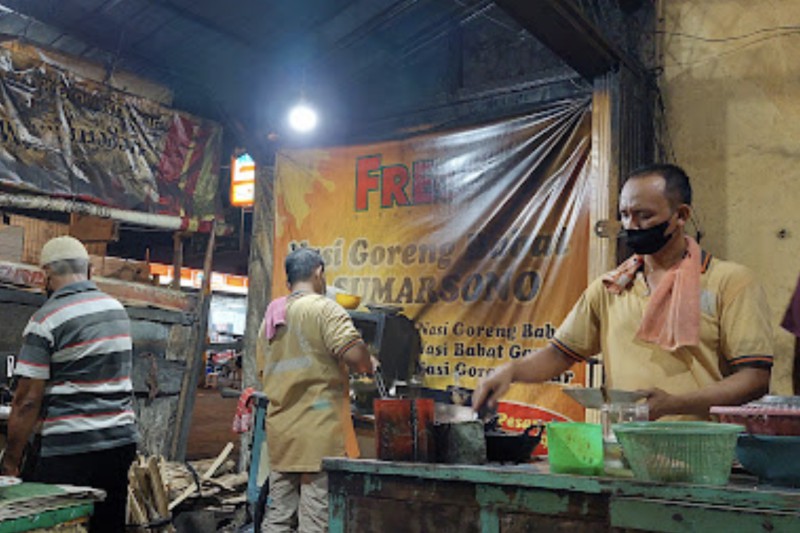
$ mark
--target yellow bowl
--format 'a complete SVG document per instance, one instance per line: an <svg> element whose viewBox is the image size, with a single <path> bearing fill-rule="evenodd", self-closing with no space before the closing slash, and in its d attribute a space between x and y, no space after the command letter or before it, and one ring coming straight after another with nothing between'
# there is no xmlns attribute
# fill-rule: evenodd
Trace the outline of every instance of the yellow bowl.
<svg viewBox="0 0 800 533"><path fill-rule="evenodd" d="M359 306L361 301L361 297L356 295L344 293L337 293L335 296L336 300L340 305L346 309L354 310Z"/></svg>

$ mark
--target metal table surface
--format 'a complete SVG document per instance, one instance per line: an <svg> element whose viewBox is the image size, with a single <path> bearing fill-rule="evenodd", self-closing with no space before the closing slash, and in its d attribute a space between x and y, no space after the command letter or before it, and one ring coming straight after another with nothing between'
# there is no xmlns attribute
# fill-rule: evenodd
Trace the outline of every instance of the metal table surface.
<svg viewBox="0 0 800 533"><path fill-rule="evenodd" d="M734 476L732 483L723 487L672 483L652 483L620 478L548 474L546 462L512 466L496 465L472 466L391 462L331 458L324 460L323 467L329 474L330 533L373 531L400 532L455 531L491 533L496 532L512 533L526 531L651 531L674 532L697 531L800 531L800 490L758 486L751 476Z"/></svg>

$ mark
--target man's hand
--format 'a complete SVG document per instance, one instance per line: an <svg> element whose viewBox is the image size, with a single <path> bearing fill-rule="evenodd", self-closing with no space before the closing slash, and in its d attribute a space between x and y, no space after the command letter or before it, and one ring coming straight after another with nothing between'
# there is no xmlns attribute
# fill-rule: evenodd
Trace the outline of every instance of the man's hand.
<svg viewBox="0 0 800 533"><path fill-rule="evenodd" d="M351 372L363 374L371 374L374 372L375 364L374 358L370 353L365 343L362 341L356 343L347 350L342 355L344 361L348 366Z"/></svg>
<svg viewBox="0 0 800 533"><path fill-rule="evenodd" d="M747 402L760 397L768 391L770 375L770 371L767 369L747 367L739 370L722 380L690 393L678 395L673 395L657 388L638 391L646 396L650 411L650 419L655 420L666 415L689 415L701 418L708 418L710 407L717 405L741 405Z"/></svg>
<svg viewBox="0 0 800 533"><path fill-rule="evenodd" d="M666 415L683 413L682 404L679 398L664 391L658 388L643 390L636 391L643 394L647 400L649 411L649 420L656 420Z"/></svg>
<svg viewBox="0 0 800 533"><path fill-rule="evenodd" d="M20 473L20 468L18 462L16 465L11 459L4 455L2 463L0 467L0 475L16 477L19 477Z"/></svg>
<svg viewBox="0 0 800 533"><path fill-rule="evenodd" d="M484 407L490 411L495 410L501 397L507 392L514 380L514 370L511 362L499 367L490 375L480 381L472 396L472 407L476 412Z"/></svg>
<svg viewBox="0 0 800 533"><path fill-rule="evenodd" d="M489 411L496 409L500 399L508 390L511 384L515 382L530 383L541 383L561 374L569 368L574 362L551 344L523 358L501 365L489 376L481 380L473 394L472 403L475 412L485 406Z"/></svg>
<svg viewBox="0 0 800 533"><path fill-rule="evenodd" d="M8 422L8 437L5 451L3 456L2 469L5 474L18 476L25 448L38 420L45 388L45 381L23 377L19 381L12 402L11 411Z"/></svg>

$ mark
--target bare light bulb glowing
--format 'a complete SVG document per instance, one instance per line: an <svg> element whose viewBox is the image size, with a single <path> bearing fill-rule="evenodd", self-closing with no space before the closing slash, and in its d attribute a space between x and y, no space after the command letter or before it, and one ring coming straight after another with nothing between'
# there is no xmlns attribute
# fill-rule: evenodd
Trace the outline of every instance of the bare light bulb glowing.
<svg viewBox="0 0 800 533"><path fill-rule="evenodd" d="M316 127L318 119L315 110L306 104L301 103L290 109L288 120L289 120L289 124L294 130L302 133L306 133L312 131Z"/></svg>

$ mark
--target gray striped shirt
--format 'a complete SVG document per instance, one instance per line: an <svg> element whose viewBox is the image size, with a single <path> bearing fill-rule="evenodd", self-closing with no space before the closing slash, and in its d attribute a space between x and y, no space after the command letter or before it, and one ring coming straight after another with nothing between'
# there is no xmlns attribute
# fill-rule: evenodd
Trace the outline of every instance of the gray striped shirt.
<svg viewBox="0 0 800 533"><path fill-rule="evenodd" d="M15 375L46 381L42 414L42 456L76 454L117 447L136 442L137 434L133 404L131 375L132 365L132 344L129 318L123 306L115 299L98 290L92 281L82 281L59 289L31 318L23 333L24 339L15 369Z"/></svg>

